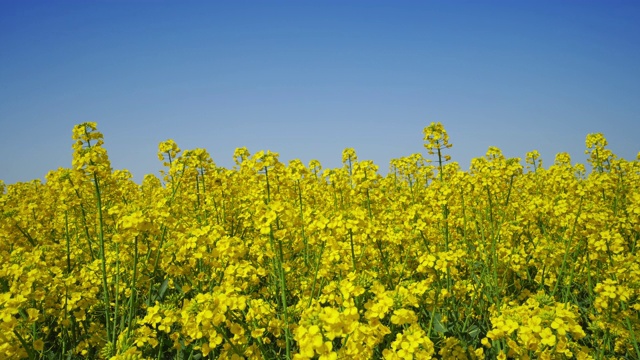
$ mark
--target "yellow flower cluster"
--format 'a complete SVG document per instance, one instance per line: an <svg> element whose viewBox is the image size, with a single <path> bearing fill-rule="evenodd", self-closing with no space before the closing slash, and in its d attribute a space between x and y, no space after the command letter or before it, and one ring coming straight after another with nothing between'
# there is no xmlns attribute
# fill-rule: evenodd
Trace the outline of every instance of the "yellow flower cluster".
<svg viewBox="0 0 640 360"><path fill-rule="evenodd" d="M528 359L533 358L555 358L564 356L570 358L577 354L584 357L584 349L579 345L578 341L587 335L578 323L578 308L570 304L554 302L553 298L541 292L530 298L522 305L511 303L503 305L499 312L495 311L496 315L491 317L492 328L487 334L487 338L491 340L483 339L483 344L490 348L493 343L506 349L508 357Z"/></svg>
<svg viewBox="0 0 640 360"><path fill-rule="evenodd" d="M611 153L603 134L591 134L585 139L589 165L573 164L569 154L560 153L546 169L537 150L527 153L523 165L518 158L506 158L498 148L490 147L484 156L473 159L467 172L446 153L452 145L442 124L434 123L424 128L424 145L430 158L418 153L392 160L384 177L373 162L359 159L354 148L343 151L341 168L324 169L318 161L282 163L277 152L235 149L233 169L218 167L205 149L182 150L172 139L159 144L158 157L164 167L160 177L148 175L137 185L127 170L112 170L102 134L94 122L74 127L72 167L49 172L45 181L5 184L0 180L0 359L80 358L97 359L217 358L228 359L484 359L640 358L640 158L628 162Z"/></svg>

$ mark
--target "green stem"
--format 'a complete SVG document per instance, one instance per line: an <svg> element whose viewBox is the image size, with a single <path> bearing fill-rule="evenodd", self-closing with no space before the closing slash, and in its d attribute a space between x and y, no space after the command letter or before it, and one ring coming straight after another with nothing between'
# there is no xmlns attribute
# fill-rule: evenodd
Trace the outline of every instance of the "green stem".
<svg viewBox="0 0 640 360"><path fill-rule="evenodd" d="M311 305L314 294L317 281L317 277L321 260L324 250L326 243L327 242L323 242L321 246L319 254L316 262L314 276L308 304L307 307L308 309Z"/></svg>
<svg viewBox="0 0 640 360"><path fill-rule="evenodd" d="M103 297L105 309L105 317L106 321L105 326L108 340L112 338L112 327L110 323L110 297L107 279L106 258L104 239L102 204L101 193L97 175L94 172L93 177L97 204L99 227L99 232L98 234L99 238L100 254L103 290ZM113 356L111 352L110 356Z"/></svg>
<svg viewBox="0 0 640 360"><path fill-rule="evenodd" d="M301 225L301 233L304 245L304 259L305 267L308 268L308 241L305 233L304 218L303 208L302 191L300 183L300 180L297 180L298 197L299 203L299 210Z"/></svg>
<svg viewBox="0 0 640 360"><path fill-rule="evenodd" d="M120 259L119 245L117 242L115 245L116 257L115 255L116 261L116 266L115 283L114 300L115 306L114 304L113 327L113 337L112 341L114 352L117 347L117 335L121 330L117 328L117 323L119 307L119 303L120 281L119 283L120 277L120 264L119 257Z"/></svg>
<svg viewBox="0 0 640 360"><path fill-rule="evenodd" d="M134 248L133 271L133 277L131 287L131 295L129 301L129 312L127 320L127 338L129 338L133 324L134 305L137 303L136 298L137 291L136 289L137 275L138 253L138 235L134 239Z"/></svg>
<svg viewBox="0 0 640 360"><path fill-rule="evenodd" d="M579 205L574 222L572 227L572 231L571 235L567 241L566 241L564 254L563 259L558 277L556 283L552 292L551 291L551 296L554 296L557 290L559 285L563 278L568 256L575 232L576 226L581 213L583 201L583 197L581 196Z"/></svg>
<svg viewBox="0 0 640 360"><path fill-rule="evenodd" d="M273 232L273 228L271 228L269 234L269 239L272 250L276 250L275 245L276 241L278 243L276 265L276 269L279 282L281 301L285 326L286 354L286 359L291 359L291 335L289 327L288 308L286 296L286 283L284 267L284 260L282 244L282 240L276 240ZM270 203L270 188L268 172L268 167L264 167L266 181L267 203Z"/></svg>
<svg viewBox="0 0 640 360"><path fill-rule="evenodd" d="M70 239L68 223L68 212L69 211L65 210L65 230L66 250L67 270L67 274L71 274L71 269L70 250Z"/></svg>
<svg viewBox="0 0 640 360"><path fill-rule="evenodd" d="M351 229L349 229L350 245L351 249L352 261L353 271L355 272L357 271L356 266L356 261L354 247L353 237L353 233Z"/></svg>

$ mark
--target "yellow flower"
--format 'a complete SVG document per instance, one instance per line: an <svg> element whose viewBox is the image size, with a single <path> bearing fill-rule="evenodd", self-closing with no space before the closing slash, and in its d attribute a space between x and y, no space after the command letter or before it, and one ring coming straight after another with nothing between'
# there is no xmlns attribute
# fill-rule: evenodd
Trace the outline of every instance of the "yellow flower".
<svg viewBox="0 0 640 360"><path fill-rule="evenodd" d="M399 309L394 311L390 319L393 324L399 325L410 324L415 323L418 319L416 315L412 310L403 309Z"/></svg>
<svg viewBox="0 0 640 360"><path fill-rule="evenodd" d="M556 337L553 333L550 328L544 328L540 334L541 338L541 343L544 345L550 346L554 346L556 343Z"/></svg>
<svg viewBox="0 0 640 360"><path fill-rule="evenodd" d="M34 350L39 351L39 352L43 351L44 347L44 343L42 339L38 339L33 342L33 346Z"/></svg>

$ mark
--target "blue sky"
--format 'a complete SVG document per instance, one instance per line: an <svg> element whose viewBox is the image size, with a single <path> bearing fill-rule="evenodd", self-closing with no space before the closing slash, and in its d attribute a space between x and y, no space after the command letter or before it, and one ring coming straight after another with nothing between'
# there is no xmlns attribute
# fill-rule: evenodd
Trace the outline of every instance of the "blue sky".
<svg viewBox="0 0 640 360"><path fill-rule="evenodd" d="M483 156L489 146L499 146L507 157L522 157L534 148L541 153L546 167L552 164L556 152L569 152L575 162L584 162L584 140L587 133L604 132L614 153L631 161L640 150L640 7L639 1L248 1L106 1L64 1L0 0L0 178L8 184L43 177L49 170L71 166L71 129L75 123L96 121L115 169L129 168L138 182L148 173L157 173L162 166L156 156L158 143L172 137L182 149L206 148L219 166L231 167L234 148L245 146L253 153L263 149L279 152L282 161L319 159L325 168L340 166L341 151L353 146L361 159L371 159L386 173L390 159L423 151L422 129L431 122L442 122L451 136L453 160L467 170L471 158Z"/></svg>

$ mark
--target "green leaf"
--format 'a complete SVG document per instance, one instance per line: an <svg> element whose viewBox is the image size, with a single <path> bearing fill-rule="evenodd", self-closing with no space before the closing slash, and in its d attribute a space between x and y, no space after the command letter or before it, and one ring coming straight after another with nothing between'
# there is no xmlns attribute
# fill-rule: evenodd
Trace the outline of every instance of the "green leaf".
<svg viewBox="0 0 640 360"><path fill-rule="evenodd" d="M165 294L168 287L169 282L169 278L165 278L158 291L158 293L155 299L153 300L162 300Z"/></svg>
<svg viewBox="0 0 640 360"><path fill-rule="evenodd" d="M436 313L434 316L434 330L439 333L444 333L447 331L447 327L446 326L442 321L442 316L440 313Z"/></svg>
<svg viewBox="0 0 640 360"><path fill-rule="evenodd" d="M480 332L480 328L475 325L472 325L469 329L467 333L472 339L476 339L478 336Z"/></svg>

